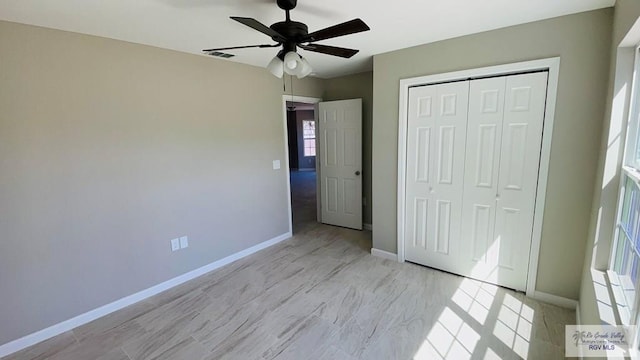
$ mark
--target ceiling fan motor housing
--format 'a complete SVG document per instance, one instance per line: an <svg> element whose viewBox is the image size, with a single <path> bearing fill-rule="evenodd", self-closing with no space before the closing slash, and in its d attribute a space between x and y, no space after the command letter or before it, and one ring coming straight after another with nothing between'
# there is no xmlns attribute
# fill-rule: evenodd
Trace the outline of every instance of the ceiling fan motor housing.
<svg viewBox="0 0 640 360"><path fill-rule="evenodd" d="M297 0L277 0L277 3L278 7L286 11L291 10L295 8L297 4Z"/></svg>
<svg viewBox="0 0 640 360"><path fill-rule="evenodd" d="M308 33L308 28L306 24L300 22L292 21L286 21L282 22L277 22L270 26L270 28L285 37L289 41L296 43L302 42L302 40ZM277 42L279 42L276 36L272 37L272 39Z"/></svg>

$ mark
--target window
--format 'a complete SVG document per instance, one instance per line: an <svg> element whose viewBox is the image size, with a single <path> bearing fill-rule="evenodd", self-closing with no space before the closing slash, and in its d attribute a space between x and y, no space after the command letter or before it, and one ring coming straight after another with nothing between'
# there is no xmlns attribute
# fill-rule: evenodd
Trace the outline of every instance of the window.
<svg viewBox="0 0 640 360"><path fill-rule="evenodd" d="M637 325L639 321L640 298L637 293L640 288L640 151L640 88L638 74L640 67L640 57L636 49L636 58L627 132L621 178L619 197L617 207L617 220L608 274L620 319L624 325Z"/></svg>
<svg viewBox="0 0 640 360"><path fill-rule="evenodd" d="M623 171L621 192L614 250L612 255L611 268L613 281L616 285L616 300L622 321L627 324L632 324L633 314L633 308L636 302L636 290L638 286L640 255L640 188L637 182L638 178L629 172L626 166Z"/></svg>
<svg viewBox="0 0 640 360"><path fill-rule="evenodd" d="M304 157L311 156L316 156L316 152L315 137L316 139L315 130L315 120L302 120L303 128L304 153Z"/></svg>

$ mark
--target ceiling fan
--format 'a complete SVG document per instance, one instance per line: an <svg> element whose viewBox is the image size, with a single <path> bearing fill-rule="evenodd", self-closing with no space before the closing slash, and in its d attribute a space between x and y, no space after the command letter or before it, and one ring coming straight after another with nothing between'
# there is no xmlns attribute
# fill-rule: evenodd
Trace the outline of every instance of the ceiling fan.
<svg viewBox="0 0 640 360"><path fill-rule="evenodd" d="M281 78L284 72L291 75L295 75L299 78L309 75L312 71L311 67L307 61L296 52L298 47L305 50L345 58L352 58L359 50L316 44L314 42L333 38L370 30L368 26L359 18L335 25L309 33L307 24L290 20L290 11L297 6L297 0L277 0L278 7L284 10L286 14L285 21L274 23L269 27L252 18L238 17L233 16L230 18L269 36L277 44L268 44L206 49L202 52L211 53L226 50L249 48L262 48L283 47L267 67L273 75Z"/></svg>

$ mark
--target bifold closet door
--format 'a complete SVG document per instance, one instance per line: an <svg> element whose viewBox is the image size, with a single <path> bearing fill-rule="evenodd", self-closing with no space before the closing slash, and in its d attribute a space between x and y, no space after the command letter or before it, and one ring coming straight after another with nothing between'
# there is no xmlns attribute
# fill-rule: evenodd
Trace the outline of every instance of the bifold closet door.
<svg viewBox="0 0 640 360"><path fill-rule="evenodd" d="M469 86L469 81L463 81L438 85L417 87L409 89L406 190L405 256L406 260L449 271L455 272L460 266L460 238L463 180Z"/></svg>
<svg viewBox="0 0 640 360"><path fill-rule="evenodd" d="M522 291L526 289L533 225L547 84L547 72L534 73L476 80L471 81L467 137L467 150L465 162L464 193L462 216L462 265L456 273Z"/></svg>
<svg viewBox="0 0 640 360"><path fill-rule="evenodd" d="M406 179L405 220L405 259L410 261L519 290L526 290L526 285L532 236L547 85L547 72L538 72L411 88L409 92Z"/></svg>

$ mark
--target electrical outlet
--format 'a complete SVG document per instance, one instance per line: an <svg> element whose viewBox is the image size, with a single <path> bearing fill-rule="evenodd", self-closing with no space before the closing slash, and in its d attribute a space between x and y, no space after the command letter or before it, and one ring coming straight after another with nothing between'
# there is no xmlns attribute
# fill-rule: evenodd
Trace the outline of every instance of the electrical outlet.
<svg viewBox="0 0 640 360"><path fill-rule="evenodd" d="M280 160L273 160L273 162L272 166L274 170L277 170L281 168L281 165Z"/></svg>
<svg viewBox="0 0 640 360"><path fill-rule="evenodd" d="M172 251L176 251L180 249L180 239L176 238L171 240L171 249Z"/></svg>
<svg viewBox="0 0 640 360"><path fill-rule="evenodd" d="M187 248L189 246L188 242L188 238L187 236L183 236L179 238L180 248L181 249Z"/></svg>

